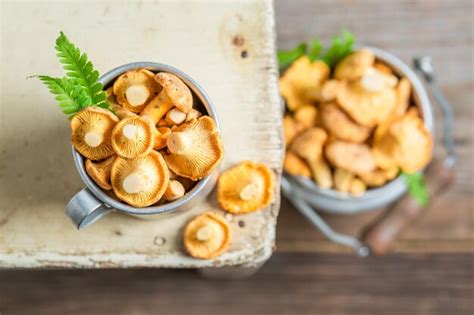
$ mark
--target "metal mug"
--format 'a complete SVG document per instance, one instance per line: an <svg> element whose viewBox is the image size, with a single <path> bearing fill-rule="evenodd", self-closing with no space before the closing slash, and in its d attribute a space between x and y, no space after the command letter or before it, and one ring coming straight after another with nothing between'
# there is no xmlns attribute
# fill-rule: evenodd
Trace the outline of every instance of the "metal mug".
<svg viewBox="0 0 474 315"><path fill-rule="evenodd" d="M326 212L338 214L354 214L372 210L385 206L397 200L407 192L407 186L404 179L400 176L381 187L369 189L363 196L356 197L341 193L332 189L322 189L309 179L303 177L293 176L285 173L282 179L282 192L289 201L328 238L338 243L352 247L359 255L364 256L368 255L368 249L357 239L351 236L337 233L315 212L313 208ZM381 49L370 47L363 47L370 49L378 60L382 61L392 68L397 75L405 77L411 82L413 98L416 106L420 109L425 125L430 132L434 134L433 110L423 85L412 69L397 57Z"/></svg>
<svg viewBox="0 0 474 315"><path fill-rule="evenodd" d="M183 212L190 209L206 197L211 191L215 185L217 178L217 170L198 182L194 187L181 198L175 201L161 205L142 208L133 207L113 198L103 191L88 175L85 170L84 159L72 146L72 153L77 170L86 187L76 194L69 202L66 207L66 214L78 229L85 228L112 211L118 211L130 215L146 219L152 219L163 218ZM106 73L98 79L106 87L112 83L114 79L126 71L139 68L145 68L154 72L169 72L179 77L191 90L195 99L199 100L198 105L202 105L203 109L215 122L218 130L220 131L219 123L216 111L210 99L200 85L193 79L185 73L180 70L168 65L152 62L135 62L120 66Z"/></svg>

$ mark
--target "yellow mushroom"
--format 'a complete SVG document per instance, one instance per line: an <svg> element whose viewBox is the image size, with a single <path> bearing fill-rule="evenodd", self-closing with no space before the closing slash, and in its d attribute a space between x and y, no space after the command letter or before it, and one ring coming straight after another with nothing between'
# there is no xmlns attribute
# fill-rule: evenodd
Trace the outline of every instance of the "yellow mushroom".
<svg viewBox="0 0 474 315"><path fill-rule="evenodd" d="M190 90L183 81L173 74L164 72L161 72L155 75L155 79L162 88L161 92L144 108L140 115L145 118L150 120L155 125L161 120L169 110L175 107L183 113L187 113L191 111L193 104L193 98Z"/></svg>
<svg viewBox="0 0 474 315"><path fill-rule="evenodd" d="M166 147L167 143L167 139L168 137L171 133L171 129L167 127L158 127L156 130L155 134L154 147L152 147L156 150L160 150Z"/></svg>
<svg viewBox="0 0 474 315"><path fill-rule="evenodd" d="M236 166L229 169L221 174L218 181L217 194L217 198L220 205L226 211L237 214L252 212L266 207L272 202L274 193L274 183L275 179L273 173L266 165L249 161L245 161Z"/></svg>
<svg viewBox="0 0 474 315"><path fill-rule="evenodd" d="M343 140L355 143L361 143L365 141L370 135L372 129L358 124L353 121L349 116L336 105L332 103L329 103L321 105L321 119L323 127L328 131L337 138Z"/></svg>
<svg viewBox="0 0 474 315"><path fill-rule="evenodd" d="M197 119L173 128L171 133L167 139L167 147L171 154L165 155L165 159L170 169L177 175L195 180L201 179L211 174L221 161L223 157L223 147L221 139L214 121L208 116L203 116Z"/></svg>
<svg viewBox="0 0 474 315"><path fill-rule="evenodd" d="M148 121L138 116L133 116L135 117L126 118L120 121L113 130L112 135L112 145L116 153L121 157L129 159L144 156L151 152L154 146L156 131L155 127Z"/></svg>
<svg viewBox="0 0 474 315"><path fill-rule="evenodd" d="M193 108L187 113L185 121L188 122L194 119L197 119L202 116L202 113L199 111Z"/></svg>
<svg viewBox="0 0 474 315"><path fill-rule="evenodd" d="M168 186L163 196L164 200L169 201L173 201L178 199L184 196L185 192L186 192L184 187L182 183L177 180L171 179L169 182Z"/></svg>
<svg viewBox="0 0 474 315"><path fill-rule="evenodd" d="M311 171L309 167L305 161L299 157L294 153L290 151L287 151L285 155L284 164L284 170L289 174L295 176L301 176L309 178L311 177Z"/></svg>
<svg viewBox="0 0 474 315"><path fill-rule="evenodd" d="M209 212L200 215L189 222L184 229L184 237L183 235L185 250L193 257L203 259L211 259L219 256L228 249L231 239L231 232L230 227L226 220L219 215Z"/></svg>
<svg viewBox="0 0 474 315"><path fill-rule="evenodd" d="M393 70L387 65L379 61L375 61L375 63L373 65L374 68L383 73L386 74L390 75L393 74Z"/></svg>
<svg viewBox="0 0 474 315"><path fill-rule="evenodd" d="M116 157L115 155L108 158L101 162L97 163L92 162L90 159L87 159L85 163L85 168L87 173L94 181L98 186L105 190L111 190L112 188L110 180L112 165Z"/></svg>
<svg viewBox="0 0 474 315"><path fill-rule="evenodd" d="M111 173L111 183L114 192L119 199L135 207L144 207L152 205L159 201L167 189L169 182L169 172L165 162L161 154L155 151L151 151L148 155L142 157L131 159L126 159L119 157L113 162Z"/></svg>
<svg viewBox="0 0 474 315"><path fill-rule="evenodd" d="M154 73L145 69L134 69L126 72L119 76L114 83L113 87L113 91L116 97L118 103L128 110L135 113L140 113L145 107L160 91L160 87L154 80Z"/></svg>
<svg viewBox="0 0 474 315"><path fill-rule="evenodd" d="M323 157L323 146L327 139L327 134L322 128L314 127L305 131L294 139L291 145L291 151L295 153L306 161L311 170L312 176L321 188L330 188L332 185L332 179L331 172Z"/></svg>
<svg viewBox="0 0 474 315"><path fill-rule="evenodd" d="M372 187L376 187L384 185L387 181L388 180L387 178L386 171L385 171L381 169L377 169L373 171L366 173L361 173L358 175L361 180L368 186Z"/></svg>
<svg viewBox="0 0 474 315"><path fill-rule="evenodd" d="M392 88L384 85L380 90L370 90L360 82L359 81L352 83L342 82L337 94L337 102L343 110L351 116L358 124L371 128L384 121L392 112L396 105L397 98L395 90Z"/></svg>
<svg viewBox="0 0 474 315"><path fill-rule="evenodd" d="M295 136L303 130L303 128L293 117L289 115L285 115L283 121L283 128L285 144L287 146L291 143Z"/></svg>
<svg viewBox="0 0 474 315"><path fill-rule="evenodd" d="M367 173L375 170L376 166L369 147L365 144L358 144L335 140L326 145L325 150L326 156L331 164L335 166L346 170L355 174Z"/></svg>
<svg viewBox="0 0 474 315"><path fill-rule="evenodd" d="M340 168L336 168L334 172L334 185L336 189L337 190L341 192L346 193L350 191L352 183L354 179L354 174L344 169Z"/></svg>
<svg viewBox="0 0 474 315"><path fill-rule="evenodd" d="M354 178L352 181L350 188L350 193L355 196L360 196L364 194L366 192L367 188L363 181L357 178Z"/></svg>
<svg viewBox="0 0 474 315"><path fill-rule="evenodd" d="M112 130L119 120L111 111L97 107L87 107L74 115L70 122L70 126L72 131L72 135L71 140L76 150L83 156L92 160L99 160L110 156L114 154L114 152L111 141Z"/></svg>
<svg viewBox="0 0 474 315"><path fill-rule="evenodd" d="M330 73L330 69L327 64L321 61L317 61L311 62L307 56L303 56L296 60L283 74L280 79L280 90L287 103L289 110L293 111L297 110L301 106L310 104L318 99L318 94L322 84L328 79Z"/></svg>
<svg viewBox="0 0 474 315"><path fill-rule="evenodd" d="M361 78L368 68L369 68L374 64L375 58L373 52L367 49L362 49L352 53L339 62L336 66L334 72L334 78L338 80L342 80L353 81Z"/></svg>
<svg viewBox="0 0 474 315"><path fill-rule="evenodd" d="M174 108L172 109L166 113L165 118L166 123L169 125L178 125L184 122L186 122L185 121L187 117L187 113L185 113L176 108Z"/></svg>
<svg viewBox="0 0 474 315"><path fill-rule="evenodd" d="M318 95L317 100L322 103L335 101L337 94L340 85L340 81L332 79L328 80L323 83Z"/></svg>
<svg viewBox="0 0 474 315"><path fill-rule="evenodd" d="M306 129L313 127L316 123L317 117L318 112L315 106L311 105L306 105L301 107L295 112L294 117L297 124L299 124L303 130Z"/></svg>

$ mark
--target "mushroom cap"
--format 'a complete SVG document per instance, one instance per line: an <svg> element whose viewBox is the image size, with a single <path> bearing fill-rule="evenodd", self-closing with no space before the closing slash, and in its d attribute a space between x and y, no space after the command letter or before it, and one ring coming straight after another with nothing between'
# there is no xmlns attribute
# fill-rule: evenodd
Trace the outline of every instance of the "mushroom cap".
<svg viewBox="0 0 474 315"><path fill-rule="evenodd" d="M307 129L313 127L316 123L317 121L318 111L316 107L312 105L306 105L301 107L294 113L294 117L296 121L303 129Z"/></svg>
<svg viewBox="0 0 474 315"><path fill-rule="evenodd" d="M292 141L298 133L300 133L303 129L303 128L293 117L289 115L285 115L283 121L283 126L285 145L288 146Z"/></svg>
<svg viewBox="0 0 474 315"><path fill-rule="evenodd" d="M190 90L186 84L179 78L174 74L163 72L159 72L161 73L156 74L154 78L157 83L163 88L163 92L167 94L173 105L181 111L187 113L192 109L193 103L193 99L192 94Z"/></svg>
<svg viewBox="0 0 474 315"><path fill-rule="evenodd" d="M360 125L356 123L342 110L338 106L333 103L326 104L322 104L320 108L322 124L329 132L337 138L343 140L355 143L362 143L369 137L371 132L371 128L365 127Z"/></svg>
<svg viewBox="0 0 474 315"><path fill-rule="evenodd" d="M169 172L165 162L161 154L155 151L151 151L148 155L132 159L125 159L118 156L112 165L111 176L111 182L114 193L119 199L135 207L144 207L149 206L159 201L167 189L169 181Z"/></svg>
<svg viewBox="0 0 474 315"><path fill-rule="evenodd" d="M414 173L424 168L430 161L432 157L433 145L433 140L431 134L426 128L422 120L418 115L417 110L413 108L406 113L402 118L392 124L389 132L397 139L397 147L395 156L402 171L406 173Z"/></svg>
<svg viewBox="0 0 474 315"><path fill-rule="evenodd" d="M110 180L112 165L116 157L115 155L110 157L99 163L94 163L88 158L85 163L85 168L87 173L94 181L98 186L105 190L111 190L112 188Z"/></svg>
<svg viewBox="0 0 474 315"><path fill-rule="evenodd" d="M223 145L215 123L209 116L202 116L202 117L180 125L173 128L171 133L168 137L167 144L170 154L165 155L165 159L171 171L180 176L196 180L201 179L209 175L216 168L223 158Z"/></svg>
<svg viewBox="0 0 474 315"><path fill-rule="evenodd" d="M370 128L384 121L392 112L396 105L397 97L395 90L389 87L384 87L378 91L369 91L363 87L360 82L356 82L352 83L342 82L337 93L337 102L344 111L346 112L359 124Z"/></svg>
<svg viewBox="0 0 474 315"><path fill-rule="evenodd" d="M155 128L149 121L137 116L126 118L118 123L113 130L112 135L112 146L116 153L121 157L130 159L146 155L152 151L154 145L155 135Z"/></svg>
<svg viewBox="0 0 474 315"><path fill-rule="evenodd" d="M195 258L210 259L219 256L228 249L231 239L231 230L229 225L226 220L219 215L210 212L206 212L196 217L187 224L184 231L184 245L188 253Z"/></svg>
<svg viewBox="0 0 474 315"><path fill-rule="evenodd" d="M154 149L156 150L160 150L166 147L167 143L167 139L168 137L171 133L171 129L167 127L160 127L156 128L157 132L155 132Z"/></svg>
<svg viewBox="0 0 474 315"><path fill-rule="evenodd" d="M336 66L334 72L334 78L338 80L346 80L351 81L359 79L366 71L369 68L374 64L375 58L373 52L367 49L362 49L354 52L349 55L339 62Z"/></svg>
<svg viewBox="0 0 474 315"><path fill-rule="evenodd" d="M145 69L134 69L126 72L119 76L114 83L113 87L113 91L119 104L125 108L135 113L139 113L144 109L148 102L158 94L160 90L160 86L154 81L154 73ZM132 97L133 97L133 102L130 98Z"/></svg>
<svg viewBox="0 0 474 315"><path fill-rule="evenodd" d="M285 155L284 164L284 170L289 174L295 176L311 177L311 171L309 167L303 159L302 159L294 153L290 151L287 151Z"/></svg>
<svg viewBox="0 0 474 315"><path fill-rule="evenodd" d="M220 205L226 211L237 214L252 212L263 208L267 206L272 202L274 193L274 184L275 178L273 172L266 165L249 161L245 161L236 166L229 169L221 174L218 181L217 194L217 198Z"/></svg>
<svg viewBox="0 0 474 315"><path fill-rule="evenodd" d="M327 139L327 133L323 129L316 127L308 129L301 134L295 137L291 145L291 150L302 158L308 161L313 161L318 159L322 154L323 146Z"/></svg>
<svg viewBox="0 0 474 315"><path fill-rule="evenodd" d="M325 154L329 161L335 166L356 174L371 172L376 169L376 166L369 147L365 144L356 144L337 140L329 143L325 148Z"/></svg>
<svg viewBox="0 0 474 315"><path fill-rule="evenodd" d="M99 160L110 156L114 154L114 152L111 141L112 130L119 120L118 117L108 110L93 106L91 107L87 107L74 115L70 122L70 125L72 132L71 140L76 150L85 157L92 160Z"/></svg>
<svg viewBox="0 0 474 315"><path fill-rule="evenodd" d="M328 79L330 72L329 66L325 63L319 60L312 62L310 60L306 55L298 59L284 72L279 81L281 93L287 103L288 108L293 111L304 105L308 105L317 100L319 96L319 90L324 82Z"/></svg>

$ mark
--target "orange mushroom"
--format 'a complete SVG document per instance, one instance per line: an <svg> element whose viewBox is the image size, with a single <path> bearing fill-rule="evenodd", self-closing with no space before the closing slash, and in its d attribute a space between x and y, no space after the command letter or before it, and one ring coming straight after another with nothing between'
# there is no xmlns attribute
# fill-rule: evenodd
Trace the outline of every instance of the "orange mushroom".
<svg viewBox="0 0 474 315"><path fill-rule="evenodd" d="M87 173L94 181L98 186L105 190L111 190L112 188L110 180L112 165L116 157L117 156L112 156L99 163L94 163L88 158L85 163L85 168Z"/></svg>
<svg viewBox="0 0 474 315"><path fill-rule="evenodd" d="M138 116L123 119L114 127L112 134L112 145L116 153L121 157L130 159L147 155L153 149L155 137L156 129L149 121L145 120Z"/></svg>
<svg viewBox="0 0 474 315"><path fill-rule="evenodd" d="M134 69L126 72L119 76L115 81L113 87L113 91L116 97L118 103L128 110L135 113L140 113L145 107L156 95L160 91L160 87L154 80L154 73L145 69Z"/></svg>
<svg viewBox="0 0 474 315"><path fill-rule="evenodd" d="M193 257L203 259L211 259L219 256L228 249L231 239L231 230L229 225L225 219L219 215L209 212L200 215L189 222L184 229L184 245L188 253Z"/></svg>
<svg viewBox="0 0 474 315"><path fill-rule="evenodd" d="M272 202L274 193L274 183L275 179L273 173L266 165L249 161L245 161L236 166L229 169L221 174L218 181L217 194L217 198L220 205L226 211L237 214L252 212L266 207Z"/></svg>

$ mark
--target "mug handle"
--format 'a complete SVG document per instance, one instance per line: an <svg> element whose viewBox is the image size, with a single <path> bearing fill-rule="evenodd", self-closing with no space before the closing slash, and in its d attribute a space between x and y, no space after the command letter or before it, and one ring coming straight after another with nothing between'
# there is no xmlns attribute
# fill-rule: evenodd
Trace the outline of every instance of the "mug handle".
<svg viewBox="0 0 474 315"><path fill-rule="evenodd" d="M113 210L110 207L99 200L94 196L88 188L84 188L73 197L69 202L66 207L66 214L71 220L78 230L80 230L94 223L101 218Z"/></svg>

